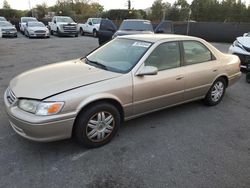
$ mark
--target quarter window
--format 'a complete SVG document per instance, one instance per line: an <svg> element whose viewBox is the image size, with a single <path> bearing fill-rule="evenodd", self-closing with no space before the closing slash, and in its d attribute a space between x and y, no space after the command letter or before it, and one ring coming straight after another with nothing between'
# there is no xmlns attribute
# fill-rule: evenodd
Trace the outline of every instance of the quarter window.
<svg viewBox="0 0 250 188"><path fill-rule="evenodd" d="M173 68L180 67L181 62L180 59L180 54L179 43L177 42L167 42L169 43L164 43L159 45L150 55L145 62L145 65L148 66L152 66L157 67L159 71Z"/></svg>
<svg viewBox="0 0 250 188"><path fill-rule="evenodd" d="M211 57L213 57L210 51L204 45L199 42L193 41L184 41L183 43L185 58L185 64L188 65L200 63L210 61L214 58Z"/></svg>

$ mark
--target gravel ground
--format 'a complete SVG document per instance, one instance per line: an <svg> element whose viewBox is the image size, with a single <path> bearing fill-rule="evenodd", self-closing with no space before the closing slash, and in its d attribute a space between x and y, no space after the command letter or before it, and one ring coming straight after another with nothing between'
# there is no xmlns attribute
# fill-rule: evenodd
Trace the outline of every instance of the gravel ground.
<svg viewBox="0 0 250 188"><path fill-rule="evenodd" d="M30 39L20 36L16 39L0 39L0 176L0 187L42 187L74 187L101 188L124 187L149 188L181 187L202 188L250 188L250 85L246 83L243 75L239 82L228 89L222 103L214 107L205 107L201 101L194 102L158 112L124 123L115 139L109 144L101 148L88 150L70 140L47 143L38 143L29 141L18 136L10 127L4 110L3 99L3 93L11 79L18 74L26 70L43 65L75 58L82 56L98 46L97 40L91 37L67 38L50 37L52 39ZM216 47L223 51L227 51L229 45L216 43Z"/></svg>

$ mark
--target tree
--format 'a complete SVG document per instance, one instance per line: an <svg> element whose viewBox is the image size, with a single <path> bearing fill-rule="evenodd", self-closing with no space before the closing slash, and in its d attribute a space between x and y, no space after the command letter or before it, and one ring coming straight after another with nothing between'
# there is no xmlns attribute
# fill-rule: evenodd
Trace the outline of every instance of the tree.
<svg viewBox="0 0 250 188"><path fill-rule="evenodd" d="M45 16L48 12L48 7L46 3L44 2L43 4L39 5L36 6L36 10L38 15L38 18L41 19L45 17Z"/></svg>
<svg viewBox="0 0 250 188"><path fill-rule="evenodd" d="M11 9L11 7L7 0L4 0L3 3L3 9Z"/></svg>
<svg viewBox="0 0 250 188"><path fill-rule="evenodd" d="M161 1L163 0L155 0L151 8L151 11L150 18L155 21L159 21L164 19L165 21L165 13L169 8L170 10L171 4L169 3L165 3Z"/></svg>

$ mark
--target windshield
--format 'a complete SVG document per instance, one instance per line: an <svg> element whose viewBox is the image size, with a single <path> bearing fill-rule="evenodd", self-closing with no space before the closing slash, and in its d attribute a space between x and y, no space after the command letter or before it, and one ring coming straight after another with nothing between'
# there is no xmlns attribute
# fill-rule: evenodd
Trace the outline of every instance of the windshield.
<svg viewBox="0 0 250 188"><path fill-rule="evenodd" d="M0 17L0 21L7 21L4 17Z"/></svg>
<svg viewBox="0 0 250 188"><path fill-rule="evenodd" d="M119 30L128 30L143 31L152 31L153 33L153 28L151 23L148 21L143 21L139 20L141 21L123 21L123 22L120 27Z"/></svg>
<svg viewBox="0 0 250 188"><path fill-rule="evenodd" d="M148 42L126 39L120 39L118 38L108 43L104 46L91 53L91 54L87 56L87 60L86 63L92 64L97 66L97 67L112 71L114 72L125 73L129 72L138 62L150 47L152 43Z"/></svg>
<svg viewBox="0 0 250 188"><path fill-rule="evenodd" d="M0 22L0 26L3 27L13 26L12 25L12 24L8 22Z"/></svg>
<svg viewBox="0 0 250 188"><path fill-rule="evenodd" d="M70 23L74 22L72 18L68 17L58 17L57 20L59 22L65 22Z"/></svg>
<svg viewBox="0 0 250 188"><path fill-rule="evenodd" d="M93 24L100 24L101 20L100 18L94 18L96 19L92 19Z"/></svg>
<svg viewBox="0 0 250 188"><path fill-rule="evenodd" d="M26 22L37 21L37 19L35 18L22 18L22 22Z"/></svg>
<svg viewBox="0 0 250 188"><path fill-rule="evenodd" d="M30 27L45 27L45 25L43 23L39 22L29 22L28 25Z"/></svg>

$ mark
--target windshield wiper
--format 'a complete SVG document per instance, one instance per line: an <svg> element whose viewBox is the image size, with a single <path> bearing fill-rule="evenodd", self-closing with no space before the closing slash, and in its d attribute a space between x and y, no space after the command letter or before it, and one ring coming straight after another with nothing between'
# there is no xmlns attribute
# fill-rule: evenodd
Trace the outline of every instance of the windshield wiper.
<svg viewBox="0 0 250 188"><path fill-rule="evenodd" d="M86 62L86 64L95 65L100 68L105 69L103 70L108 70L106 66L96 61L92 61L90 60L86 57L85 56Z"/></svg>

